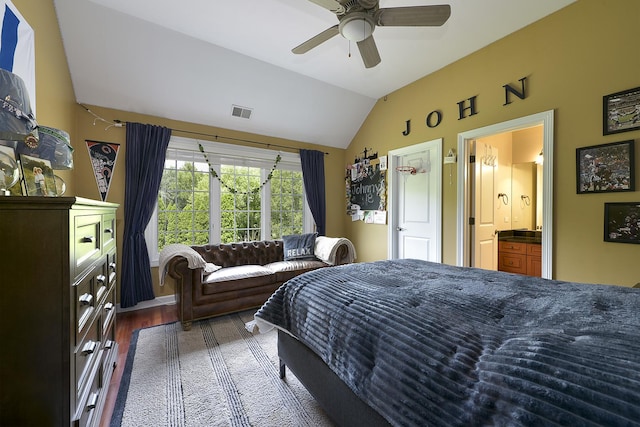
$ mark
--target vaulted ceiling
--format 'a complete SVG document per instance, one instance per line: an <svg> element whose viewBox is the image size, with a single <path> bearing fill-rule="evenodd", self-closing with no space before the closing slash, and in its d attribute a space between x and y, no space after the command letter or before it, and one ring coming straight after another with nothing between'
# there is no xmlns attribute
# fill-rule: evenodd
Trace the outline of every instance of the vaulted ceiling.
<svg viewBox="0 0 640 427"><path fill-rule="evenodd" d="M380 0L379 8L443 4L451 5L451 15L444 25L435 27L376 27L373 34L382 62L373 68L365 68L356 44L338 35L301 55L292 54L291 49L339 22L336 15L318 4L326 0L242 0L223 1L197 0L54 0L77 101L81 103L311 143L344 148L348 145L378 99L568 5L576 0ZM232 116L233 105L251 110L250 119ZM356 1L338 0L343 4Z"/></svg>

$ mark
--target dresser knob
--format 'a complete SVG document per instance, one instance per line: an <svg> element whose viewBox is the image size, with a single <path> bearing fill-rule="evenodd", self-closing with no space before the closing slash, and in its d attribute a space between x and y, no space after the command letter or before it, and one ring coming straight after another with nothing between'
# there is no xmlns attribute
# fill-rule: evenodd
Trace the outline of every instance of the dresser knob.
<svg viewBox="0 0 640 427"><path fill-rule="evenodd" d="M93 353L95 351L97 344L97 343L93 341L88 341L83 347L81 353L86 356Z"/></svg>
<svg viewBox="0 0 640 427"><path fill-rule="evenodd" d="M91 394L87 402L87 410L90 411L96 408L98 399L98 394L99 393L95 392Z"/></svg>
<svg viewBox="0 0 640 427"><path fill-rule="evenodd" d="M86 305L90 305L93 299L93 297L91 294L87 293L86 293L79 297L79 300L80 304L86 306Z"/></svg>

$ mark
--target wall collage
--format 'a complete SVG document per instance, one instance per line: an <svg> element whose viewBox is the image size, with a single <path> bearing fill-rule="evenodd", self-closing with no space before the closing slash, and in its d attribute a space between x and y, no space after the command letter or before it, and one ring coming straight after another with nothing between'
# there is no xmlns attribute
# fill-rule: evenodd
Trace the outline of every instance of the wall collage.
<svg viewBox="0 0 640 427"><path fill-rule="evenodd" d="M373 153L371 148L365 148L359 157L355 157L353 164L347 165L345 177L346 199L346 211L353 221L362 221L375 224L386 224L386 173L387 167L386 156L378 157L377 152Z"/></svg>

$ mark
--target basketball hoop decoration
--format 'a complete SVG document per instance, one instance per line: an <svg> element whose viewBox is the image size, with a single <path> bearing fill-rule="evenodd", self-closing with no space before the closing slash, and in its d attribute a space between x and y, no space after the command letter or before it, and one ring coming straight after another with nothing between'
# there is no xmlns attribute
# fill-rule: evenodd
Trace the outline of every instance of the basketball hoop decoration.
<svg viewBox="0 0 640 427"><path fill-rule="evenodd" d="M415 167L411 166L397 166L396 169L396 171L404 175L416 175L417 171Z"/></svg>

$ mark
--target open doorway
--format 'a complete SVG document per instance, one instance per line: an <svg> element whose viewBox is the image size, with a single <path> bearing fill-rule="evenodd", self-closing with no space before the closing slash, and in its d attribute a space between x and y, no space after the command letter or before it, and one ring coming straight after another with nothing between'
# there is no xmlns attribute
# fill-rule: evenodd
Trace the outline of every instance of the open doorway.
<svg viewBox="0 0 640 427"><path fill-rule="evenodd" d="M552 244L553 218L552 214L553 188L553 110L461 133L458 136L459 166L458 170L457 231L457 265L464 266L476 266L479 261L472 256L478 253L476 246L476 227L470 224L470 218L474 217L473 202L479 195L474 192L479 185L487 185L475 181L488 178L477 174L476 163L471 161L471 155L476 153L478 146L487 149L487 144L477 142L495 135L520 131L531 128L541 127L542 139L542 151L545 159L542 164L541 207L538 220L539 225L534 227L541 229L542 239L542 277L552 278ZM493 252L495 248L490 246L486 246L480 250L485 254L485 262L492 263L491 256L495 256ZM491 153L478 153L479 157L475 161L485 161L488 154L490 158L497 157L498 149ZM491 227L490 233L498 233L494 223ZM496 188L491 188L491 198ZM497 178L490 176L492 180Z"/></svg>

